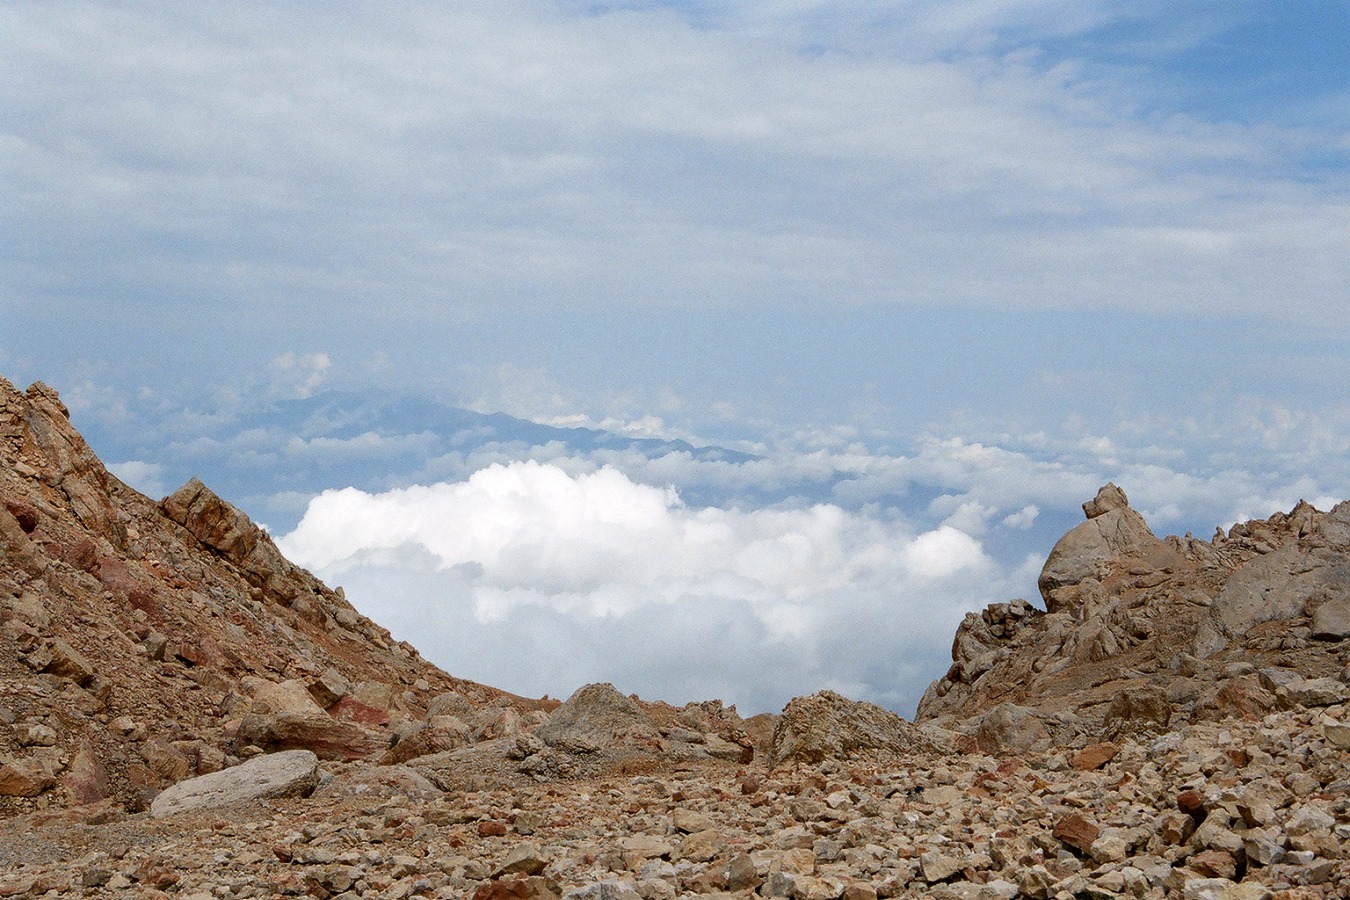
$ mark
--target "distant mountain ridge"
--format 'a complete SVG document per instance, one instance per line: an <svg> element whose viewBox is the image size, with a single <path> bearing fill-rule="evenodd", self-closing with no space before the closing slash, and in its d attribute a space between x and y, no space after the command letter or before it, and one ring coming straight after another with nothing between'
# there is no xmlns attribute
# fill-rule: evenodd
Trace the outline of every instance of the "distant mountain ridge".
<svg viewBox="0 0 1350 900"><path fill-rule="evenodd" d="M418 396L329 391L308 398L279 400L234 414L194 416L190 427L165 433L162 427L113 428L94 422L80 426L110 468L134 486L150 494L164 493L194 476L216 487L256 518L281 531L293 526L303 511L303 499L328 488L349 486L374 492L426 481L467 477L461 462L470 456L485 462L529 458L541 447L556 447L559 455L583 457L605 452L634 453L650 459L682 453L697 461L739 464L757 459L755 455L717 446L698 446L687 441L628 436L596 428L554 426L501 413L481 413ZM291 506L281 506L278 496L291 499Z"/></svg>

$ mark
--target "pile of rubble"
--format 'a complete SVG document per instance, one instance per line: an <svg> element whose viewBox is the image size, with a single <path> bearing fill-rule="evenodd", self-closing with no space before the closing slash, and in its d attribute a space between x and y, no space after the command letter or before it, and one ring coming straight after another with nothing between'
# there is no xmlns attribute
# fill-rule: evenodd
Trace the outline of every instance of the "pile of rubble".
<svg viewBox="0 0 1350 900"><path fill-rule="evenodd" d="M1350 727L1345 706L1275 713L1259 721L1197 724L1142 741L1127 739L1022 756L945 752L936 745L899 752L870 748L812 762L788 756L778 764L650 757L650 771L636 775L616 756L606 772L575 779L541 780L516 761L474 784L444 790L437 782L438 763L379 766L367 761L322 763L306 750L272 754L163 792L147 814L130 815L107 804L11 819L0 841L0 896L159 896L166 893L195 900L282 896L357 897L594 898L660 900L691 895L749 895L814 900L920 897L958 898L1181 897L1197 898L1336 897L1350 881L1350 775L1346 766ZM836 724L843 742L867 731L867 709ZM583 756L614 749L598 746L575 752Z"/></svg>

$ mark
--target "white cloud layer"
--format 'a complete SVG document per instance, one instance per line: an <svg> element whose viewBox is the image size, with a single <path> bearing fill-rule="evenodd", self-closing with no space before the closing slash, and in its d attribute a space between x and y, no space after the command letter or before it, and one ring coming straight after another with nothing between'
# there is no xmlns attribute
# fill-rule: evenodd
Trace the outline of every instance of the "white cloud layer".
<svg viewBox="0 0 1350 900"><path fill-rule="evenodd" d="M0 63L11 218L26 236L15 242L13 284L36 297L110 284L137 286L136 299L171 313L183 295L216 298L221 315L256 314L261 336L276 312L321 322L372 315L372 297L419 322L545 304L571 308L738 306L747 302L946 303L986 307L1113 308L1343 322L1350 212L1344 193L1342 132L1155 112L1169 86L1146 81L1148 67L1112 65L1112 47L1064 41L1146 17L1192 46L1210 36L1161 4L1123 12L1107 4L1015 3L840 4L826 8L747 2L741 12L684 15L660 4L604 7L512 0L448 4L361 5L325 17L303 7L226 3L196 15L166 4L9 4L0 13L8 51Z"/></svg>
<svg viewBox="0 0 1350 900"><path fill-rule="evenodd" d="M1009 583L975 538L947 524L918 534L903 520L847 511L835 506L747 510L685 507L672 489L640 485L609 466L577 476L549 463L521 462L484 468L466 480L372 494L352 489L326 492L313 500L298 528L278 542L285 553L331 582L342 582L353 602L454 673L526 693L564 694L584 681L609 680L647 696L678 701L719 696L750 711L774 710L795 694L831 687L911 711L926 682L942 672L954 627L970 602L1000 600Z"/></svg>

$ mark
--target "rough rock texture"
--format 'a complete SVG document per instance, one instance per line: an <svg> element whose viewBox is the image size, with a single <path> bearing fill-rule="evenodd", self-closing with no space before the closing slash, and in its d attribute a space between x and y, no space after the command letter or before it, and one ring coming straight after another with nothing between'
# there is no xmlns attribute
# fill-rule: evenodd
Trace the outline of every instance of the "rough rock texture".
<svg viewBox="0 0 1350 900"><path fill-rule="evenodd" d="M546 781L508 772L470 788L442 791L397 781L366 793L318 789L310 798L254 800L156 818L98 806L26 814L0 828L0 895L233 897L529 897L598 896L656 898L743 896L861 900L876 898L1270 897L1285 900L1342 897L1350 878L1350 791L1345 780L1346 751L1328 743L1323 729L1346 722L1343 706L1330 713L1295 709L1252 721L1194 724L1142 741L1124 739L1113 756L1097 751L1095 767L1074 766L1081 753L1058 750L1017 756L903 750L771 767L708 760L570 781ZM321 763L335 786L387 768L358 761Z"/></svg>
<svg viewBox="0 0 1350 900"><path fill-rule="evenodd" d="M1118 487L1108 484L1083 509L1089 517L1055 544L1039 579L1047 612L1019 599L967 615L954 638L951 668L925 694L915 719L957 729L977 739L982 747L1026 748L1133 733L1157 733L1184 722L1260 716L1301 702L1290 678L1341 677L1350 658L1344 613L1350 605L1350 502L1323 513L1302 501L1291 512L1233 526L1207 542L1188 536L1157 539Z"/></svg>
<svg viewBox="0 0 1350 900"><path fill-rule="evenodd" d="M180 782L160 793L151 804L151 816L162 817L192 810L213 808L256 799L309 796L319 783L318 756L307 750L292 750L259 756L233 767Z"/></svg>
<svg viewBox="0 0 1350 900"><path fill-rule="evenodd" d="M771 765L793 762L818 763L827 758L845 759L867 751L906 752L920 749L938 750L938 743L896 714L870 703L853 701L829 690L791 700L784 710L775 730L770 755Z"/></svg>
<svg viewBox="0 0 1350 900"><path fill-rule="evenodd" d="M241 513L194 480L159 505L122 484L106 470L74 428L56 393L40 383L22 392L0 378L0 817L107 797L135 809L172 781L224 768L261 749L307 748L341 758L386 751L405 722L419 720L434 697L456 690L474 709L503 701L524 715L545 705L450 677L352 608L344 598L280 556L270 539ZM301 715L269 708L258 698L282 683L314 697ZM361 709L383 724L355 720L352 709Z"/></svg>

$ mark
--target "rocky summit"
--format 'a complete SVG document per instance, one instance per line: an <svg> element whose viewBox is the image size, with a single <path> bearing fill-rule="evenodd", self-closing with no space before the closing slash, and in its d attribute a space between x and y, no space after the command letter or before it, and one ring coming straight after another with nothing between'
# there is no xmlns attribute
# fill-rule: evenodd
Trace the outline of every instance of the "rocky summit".
<svg viewBox="0 0 1350 900"><path fill-rule="evenodd" d="M675 707L593 683L561 703L521 697L445 674L281 554L264 531L195 479L158 503L118 482L87 447L54 391L39 383L22 392L0 378L0 896L242 898L250 897L661 900L697 895L827 900L890 898L1317 898L1350 896L1350 503L1323 512L1306 505L1216 533L1211 540L1156 536L1119 487L1109 484L1084 506L1085 520L1054 545L1039 580L1044 608L1019 599L967 615L954 638L951 668L928 689L914 721L828 691L792 700L781 714L744 719L717 699Z"/></svg>

